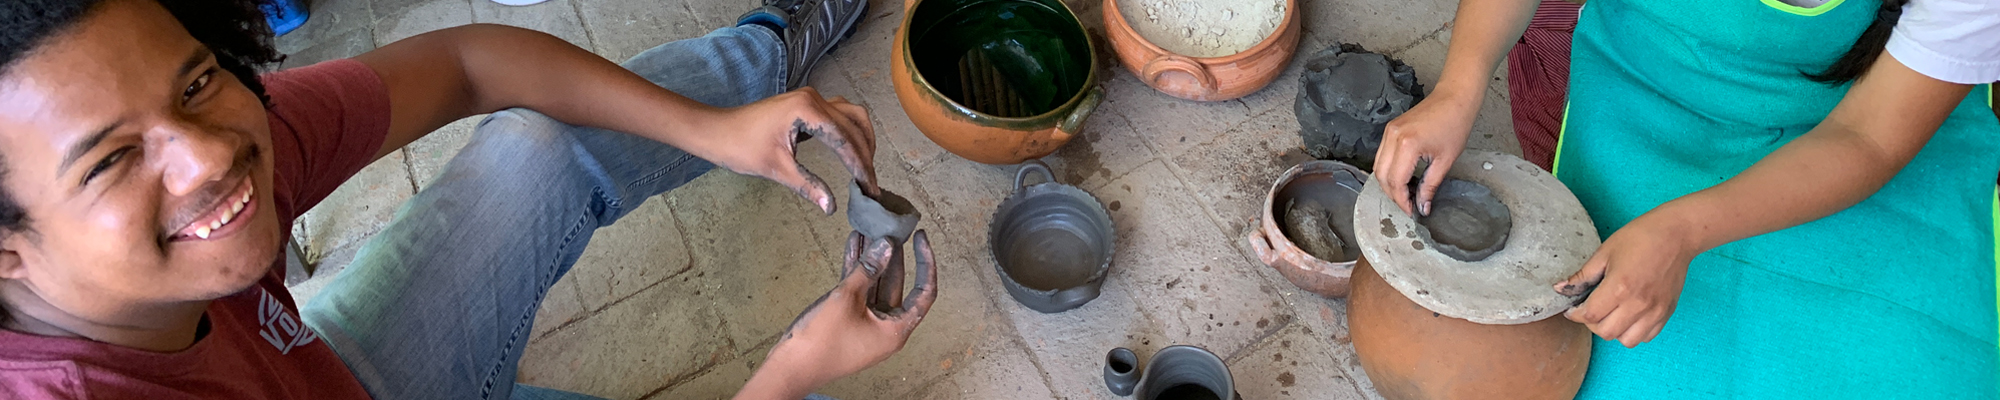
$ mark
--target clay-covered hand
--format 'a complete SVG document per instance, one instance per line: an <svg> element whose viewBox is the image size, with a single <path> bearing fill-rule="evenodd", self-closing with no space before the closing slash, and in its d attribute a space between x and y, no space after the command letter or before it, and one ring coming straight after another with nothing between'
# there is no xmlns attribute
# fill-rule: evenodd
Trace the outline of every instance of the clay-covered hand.
<svg viewBox="0 0 2000 400"><path fill-rule="evenodd" d="M927 313L937 296L937 281L935 261L925 231L915 232L911 246L915 260L915 285L898 308L885 312L869 309L867 302L874 292L878 277L868 268L861 267L858 257L863 253L864 238L858 231L850 235L842 270L843 276L837 287L813 303L795 320L776 344L738 398L774 398L797 399L814 389L841 377L860 371L886 359L901 349Z"/></svg>
<svg viewBox="0 0 2000 400"><path fill-rule="evenodd" d="M1413 215L1428 214L1431 200L1450 167L1463 150L1478 111L1481 93L1458 95L1441 90L1386 125L1373 169L1386 193L1404 211ZM1414 205L1407 187L1413 179L1420 179L1420 189ZM1413 177L1421 161L1429 161L1430 166L1423 177Z"/></svg>
<svg viewBox="0 0 2000 400"><path fill-rule="evenodd" d="M1658 335L1674 311L1685 281L1689 262L1697 253L1683 236L1642 216L1615 232L1593 255L1575 275L1555 285L1557 292L1570 296L1587 295L1586 301L1564 313L1567 318L1585 325L1600 337L1617 341L1629 348L1651 340Z"/></svg>
<svg viewBox="0 0 2000 400"><path fill-rule="evenodd" d="M829 214L837 209L834 196L825 182L796 161L797 139L802 132L831 148L857 183L872 194L877 190L873 159L875 151L875 137L867 110L840 97L825 98L809 86L729 110L725 116L722 134L730 136L732 141L712 162L734 172L766 178L788 187Z"/></svg>

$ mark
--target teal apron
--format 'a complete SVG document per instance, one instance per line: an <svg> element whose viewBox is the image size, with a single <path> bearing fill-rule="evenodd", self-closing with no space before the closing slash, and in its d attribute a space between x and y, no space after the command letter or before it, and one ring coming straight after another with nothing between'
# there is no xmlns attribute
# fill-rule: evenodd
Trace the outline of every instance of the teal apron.
<svg viewBox="0 0 2000 400"><path fill-rule="evenodd" d="M2000 124L1986 107L1992 88L1982 84L1956 109L1922 151L1881 190L1856 206L1813 222L1721 246L1693 259L1676 311L1657 338L1632 350L1598 338L1580 398L1624 399L1713 398L1897 398L1978 399L1995 398L2000 330L1996 325L1996 217L2000 217L1994 180L2000 173ZM1800 71L1821 71L1849 47L1875 16L1880 0L1835 0L1816 8L1791 7L1774 0L1593 0L1584 8L1574 35L1570 100L1555 164L1558 177L1576 193L1604 236L1664 202L1724 182L1824 120L1849 87L1812 82Z"/></svg>

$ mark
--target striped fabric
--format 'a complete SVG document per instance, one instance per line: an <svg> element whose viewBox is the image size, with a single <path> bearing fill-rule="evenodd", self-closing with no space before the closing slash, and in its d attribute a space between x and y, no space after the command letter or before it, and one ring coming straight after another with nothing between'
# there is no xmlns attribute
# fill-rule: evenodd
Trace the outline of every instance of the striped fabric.
<svg viewBox="0 0 2000 400"><path fill-rule="evenodd" d="M1577 22L1580 5L1561 0L1543 0L1526 31L1507 56L1508 86L1516 134L1526 159L1545 169L1551 169L1562 120L1568 86L1571 33Z"/></svg>

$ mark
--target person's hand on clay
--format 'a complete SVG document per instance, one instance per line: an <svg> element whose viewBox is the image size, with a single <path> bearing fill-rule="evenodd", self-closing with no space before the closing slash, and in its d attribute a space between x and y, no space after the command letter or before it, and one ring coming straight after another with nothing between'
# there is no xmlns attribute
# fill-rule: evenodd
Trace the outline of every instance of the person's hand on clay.
<svg viewBox="0 0 2000 400"><path fill-rule="evenodd" d="M1583 324L1600 337L1617 341L1629 348L1651 340L1658 335L1674 311L1686 278L1688 265L1699 251L1678 231L1660 222L1660 216L1649 214L1638 219L1616 231L1585 263L1579 272L1555 285L1555 291L1568 296L1589 295L1583 303L1565 312L1567 318Z"/></svg>
<svg viewBox="0 0 2000 400"><path fill-rule="evenodd" d="M730 146L717 146L731 150L712 159L717 165L738 173L766 178L788 187L830 215L837 209L834 195L823 180L796 161L797 135L804 133L831 148L862 188L871 193L877 191L874 166L875 138L867 110L840 97L825 99L814 89L806 87L728 110L718 134L738 142Z"/></svg>
<svg viewBox="0 0 2000 400"><path fill-rule="evenodd" d="M1482 93L1461 94L1441 89L1386 125L1374 167L1374 172L1383 183L1382 187L1403 211L1412 215L1428 215L1431 200L1450 167L1463 150L1479 108ZM1414 205L1408 192L1409 183L1414 179L1420 179L1420 189ZM1413 177L1420 160L1430 162L1424 177Z"/></svg>
<svg viewBox="0 0 2000 400"><path fill-rule="evenodd" d="M901 349L927 313L937 297L937 282L935 260L925 232L920 230L914 234L911 245L915 260L915 285L906 299L897 299L902 306L886 312L871 310L866 303L875 291L878 277L871 269L862 267L859 257L863 251L865 239L859 232L850 233L842 270L842 278L837 287L810 305L790 326L736 398L741 399L800 399L813 390L841 377L858 372L886 359Z"/></svg>

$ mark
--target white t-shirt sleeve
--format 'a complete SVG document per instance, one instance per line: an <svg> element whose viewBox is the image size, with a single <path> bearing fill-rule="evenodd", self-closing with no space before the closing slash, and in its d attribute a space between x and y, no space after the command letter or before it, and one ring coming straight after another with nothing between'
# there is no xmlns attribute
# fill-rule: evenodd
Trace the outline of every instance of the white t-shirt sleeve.
<svg viewBox="0 0 2000 400"><path fill-rule="evenodd" d="M1905 8L1886 45L1886 51L1898 61L1918 72L1935 79L1962 84L1979 84L2000 81L2000 0L1912 0Z"/></svg>

